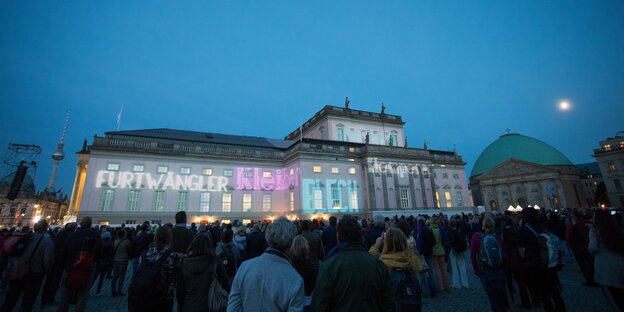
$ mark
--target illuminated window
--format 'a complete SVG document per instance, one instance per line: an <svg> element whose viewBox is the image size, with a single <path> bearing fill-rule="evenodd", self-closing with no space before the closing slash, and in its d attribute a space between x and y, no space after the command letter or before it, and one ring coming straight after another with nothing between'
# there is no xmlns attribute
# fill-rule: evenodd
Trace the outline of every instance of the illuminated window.
<svg viewBox="0 0 624 312"><path fill-rule="evenodd" d="M610 144L606 144L603 146L605 151L611 151L611 147Z"/></svg>
<svg viewBox="0 0 624 312"><path fill-rule="evenodd" d="M165 191L163 190L158 190L154 191L154 197L153 210L159 212L160 212L164 211L165 199Z"/></svg>
<svg viewBox="0 0 624 312"><path fill-rule="evenodd" d="M457 199L457 203L458 207L463 207L463 200L462 193L461 191L457 191L456 193Z"/></svg>
<svg viewBox="0 0 624 312"><path fill-rule="evenodd" d="M355 185L356 184L351 184L351 186L349 192L349 197L350 201L351 209L358 209L358 200L357 191Z"/></svg>
<svg viewBox="0 0 624 312"><path fill-rule="evenodd" d="M439 208L441 207L440 203L440 199L439 192L434 193L436 194L436 200L438 209Z"/></svg>
<svg viewBox="0 0 624 312"><path fill-rule="evenodd" d="M206 176L211 176L213 172L212 168L205 168L202 170L202 174Z"/></svg>
<svg viewBox="0 0 624 312"><path fill-rule="evenodd" d="M191 172L191 168L189 167L181 167L180 170L180 174L183 175L189 175Z"/></svg>
<svg viewBox="0 0 624 312"><path fill-rule="evenodd" d="M349 158L348 161L353 162L356 160L353 158Z"/></svg>
<svg viewBox="0 0 624 312"><path fill-rule="evenodd" d="M290 211L294 211L295 209L295 195L293 191L291 191L290 194Z"/></svg>
<svg viewBox="0 0 624 312"><path fill-rule="evenodd" d="M337 167L332 167L331 169L331 173L336 174L340 173L339 172L339 168Z"/></svg>
<svg viewBox="0 0 624 312"><path fill-rule="evenodd" d="M317 189L314 190L314 205L315 209L322 209L323 207L323 197L322 190L317 188Z"/></svg>
<svg viewBox="0 0 624 312"><path fill-rule="evenodd" d="M443 178L448 179L448 173L443 173Z"/></svg>
<svg viewBox="0 0 624 312"><path fill-rule="evenodd" d="M223 176L227 177L231 177L232 175L232 170L230 169L224 169L223 172Z"/></svg>
<svg viewBox="0 0 624 312"><path fill-rule="evenodd" d="M609 163L608 166L609 171L611 172L615 172L617 169L614 163Z"/></svg>
<svg viewBox="0 0 624 312"><path fill-rule="evenodd" d="M621 141L619 142L620 148L624 149L624 141Z"/></svg>
<svg viewBox="0 0 624 312"><path fill-rule="evenodd" d="M243 177L248 178L252 178L253 176L253 171L249 170L245 170L243 173Z"/></svg>
<svg viewBox="0 0 624 312"><path fill-rule="evenodd" d="M337 130L337 140L340 141L344 141L344 129L342 127L338 127Z"/></svg>
<svg viewBox="0 0 624 312"><path fill-rule="evenodd" d="M114 199L115 191L114 189L106 188L105 187L102 191L100 199L100 211L112 211L112 207Z"/></svg>
<svg viewBox="0 0 624 312"><path fill-rule="evenodd" d="M140 198L141 190L130 190L128 194L128 205L127 210L130 211L138 211L140 200Z"/></svg>
<svg viewBox="0 0 624 312"><path fill-rule="evenodd" d="M348 169L348 173L351 174L356 174L356 168L352 167Z"/></svg>
<svg viewBox="0 0 624 312"><path fill-rule="evenodd" d="M243 196L243 211L246 212L250 212L252 208L252 194L250 193L244 193Z"/></svg>
<svg viewBox="0 0 624 312"><path fill-rule="evenodd" d="M332 204L332 208L335 209L340 209L341 207L341 198L340 189L339 189L337 184L333 184L331 187Z"/></svg>
<svg viewBox="0 0 624 312"><path fill-rule="evenodd" d="M166 166L158 166L157 169L157 173L167 173L168 171L168 167Z"/></svg>
<svg viewBox="0 0 624 312"><path fill-rule="evenodd" d="M313 166L313 172L316 173L321 173L322 171L322 170L321 166Z"/></svg>
<svg viewBox="0 0 624 312"><path fill-rule="evenodd" d="M136 172L144 172L144 165L133 165L133 171Z"/></svg>
<svg viewBox="0 0 624 312"><path fill-rule="evenodd" d="M400 194L400 198L401 208L406 209L406 208L410 208L410 201L408 189L401 189L399 190Z"/></svg>
<svg viewBox="0 0 624 312"><path fill-rule="evenodd" d="M446 203L446 207L452 207L452 202L451 193L448 191L446 191L445 194Z"/></svg>
<svg viewBox="0 0 624 312"><path fill-rule="evenodd" d="M223 192L222 195L222 212L230 212L231 210L231 206L232 194L229 192Z"/></svg>
<svg viewBox="0 0 624 312"><path fill-rule="evenodd" d="M354 151L355 153L355 148L353 147L349 147L348 151L353 153Z"/></svg>
<svg viewBox="0 0 624 312"><path fill-rule="evenodd" d="M187 209L188 203L188 191L179 191L178 194L177 204L176 207L178 211L184 211Z"/></svg>
<svg viewBox="0 0 624 312"><path fill-rule="evenodd" d="M270 212L271 210L271 200L272 202L271 194L263 194L262 201L262 208L263 212Z"/></svg>
<svg viewBox="0 0 624 312"><path fill-rule="evenodd" d="M292 175L294 175L295 170L293 169L295 168L290 168L289 170L289 174Z"/></svg>
<svg viewBox="0 0 624 312"><path fill-rule="evenodd" d="M268 171L264 171L263 174L263 178L271 178L272 176L272 172Z"/></svg>
<svg viewBox="0 0 624 312"><path fill-rule="evenodd" d="M118 171L119 169L119 164L117 163L109 163L107 166L107 170L112 171Z"/></svg>
<svg viewBox="0 0 624 312"><path fill-rule="evenodd" d="M210 206L210 200L211 196L210 192L201 192L200 195L200 212L209 212Z"/></svg>

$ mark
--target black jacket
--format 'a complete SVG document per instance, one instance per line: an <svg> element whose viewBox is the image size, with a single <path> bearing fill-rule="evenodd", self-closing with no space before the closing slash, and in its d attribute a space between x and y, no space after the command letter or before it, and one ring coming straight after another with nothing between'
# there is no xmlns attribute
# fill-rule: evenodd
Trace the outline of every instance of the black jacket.
<svg viewBox="0 0 624 312"><path fill-rule="evenodd" d="M176 224L172 230L172 238L171 249L175 252L185 254L188 248L194 237L193 232L185 227L177 226Z"/></svg>
<svg viewBox="0 0 624 312"><path fill-rule="evenodd" d="M97 261L101 242L100 236L97 230L84 226L80 226L76 231L70 234L63 249L63 263L65 263L65 268L70 269L79 257L81 251L88 251L96 254L95 261Z"/></svg>

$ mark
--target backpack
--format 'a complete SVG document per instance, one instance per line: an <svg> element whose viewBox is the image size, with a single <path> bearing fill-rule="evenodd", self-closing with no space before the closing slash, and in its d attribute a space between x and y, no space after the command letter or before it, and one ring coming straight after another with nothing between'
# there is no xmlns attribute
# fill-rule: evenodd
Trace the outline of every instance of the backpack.
<svg viewBox="0 0 624 312"><path fill-rule="evenodd" d="M30 240L32 236L32 232L26 233L15 233L4 236L0 242L0 249L3 254L9 257L16 257L21 255L24 251Z"/></svg>
<svg viewBox="0 0 624 312"><path fill-rule="evenodd" d="M95 258L96 254L93 249L97 246L97 240L90 237L86 237L83 242L81 250L78 258L70 269L67 276L66 282L66 286L71 289L77 289L86 288L89 284L92 272L94 268Z"/></svg>
<svg viewBox="0 0 624 312"><path fill-rule="evenodd" d="M228 275L229 276L234 276L236 272L238 265L236 256L232 250L235 246L233 245L228 248L227 248L223 245L221 245L222 252L219 256L219 257L225 268Z"/></svg>
<svg viewBox="0 0 624 312"><path fill-rule="evenodd" d="M467 242L466 237L462 229L458 227L456 228L450 228L449 234L450 232L452 239L451 244L453 249L460 253L461 253L467 250Z"/></svg>
<svg viewBox="0 0 624 312"><path fill-rule="evenodd" d="M392 283L395 288L395 301L397 305L398 311L414 310L414 311L418 310L422 303L421 292L417 273L412 268L407 268L403 270L395 270L391 271L391 279Z"/></svg>
<svg viewBox="0 0 624 312"><path fill-rule="evenodd" d="M547 231L538 234L529 224L527 227L538 239L539 250L539 254L540 266L543 268L554 268L561 269L562 265L560 256L561 252L560 248L561 244L560 239L555 235Z"/></svg>
<svg viewBox="0 0 624 312"><path fill-rule="evenodd" d="M494 269L502 267L503 262L502 260L503 256L502 247L500 243L497 238L493 235L484 234L481 239L478 257L479 262L481 271L486 268Z"/></svg>
<svg viewBox="0 0 624 312"><path fill-rule="evenodd" d="M162 265L170 255L172 251L169 249L156 261L147 261L145 258L147 251L143 254L141 263L133 277L128 289L129 293L129 298L137 299L162 298L167 297L168 287L161 277Z"/></svg>

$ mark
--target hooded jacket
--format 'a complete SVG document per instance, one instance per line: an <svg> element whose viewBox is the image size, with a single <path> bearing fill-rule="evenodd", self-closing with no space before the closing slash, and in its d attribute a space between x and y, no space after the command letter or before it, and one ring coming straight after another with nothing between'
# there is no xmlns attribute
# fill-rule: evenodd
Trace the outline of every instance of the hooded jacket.
<svg viewBox="0 0 624 312"><path fill-rule="evenodd" d="M369 253L374 256L379 258L390 271L397 270L402 270L409 267L413 269L417 273L422 270L422 265L420 261L413 248L409 247L403 251L399 252L385 253L381 254L378 245L374 245L369 249Z"/></svg>

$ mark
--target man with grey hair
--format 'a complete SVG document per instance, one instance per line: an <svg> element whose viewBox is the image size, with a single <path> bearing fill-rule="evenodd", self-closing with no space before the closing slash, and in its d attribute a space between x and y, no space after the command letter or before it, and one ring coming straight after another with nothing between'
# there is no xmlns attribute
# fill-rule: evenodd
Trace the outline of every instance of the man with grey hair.
<svg viewBox="0 0 624 312"><path fill-rule="evenodd" d="M374 224L366 236L366 241L365 239L367 251L373 245L374 245L378 237L380 237L385 230L385 220L383 216L379 214L378 214L374 216Z"/></svg>
<svg viewBox="0 0 624 312"><path fill-rule="evenodd" d="M281 217L267 227L265 237L269 246L261 256L249 260L242 263L233 281L228 303L227 311L284 311L303 311L304 303L304 285L303 280L299 274L294 268L287 252L294 238L297 234L297 230L294 224L285 217Z"/></svg>

